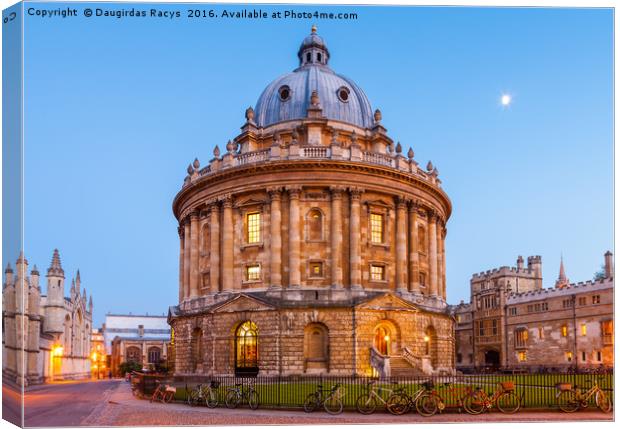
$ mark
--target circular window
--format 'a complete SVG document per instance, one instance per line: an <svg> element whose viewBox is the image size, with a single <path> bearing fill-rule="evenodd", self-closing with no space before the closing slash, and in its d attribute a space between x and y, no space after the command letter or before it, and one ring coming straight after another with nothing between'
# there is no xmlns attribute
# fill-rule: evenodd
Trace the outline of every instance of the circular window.
<svg viewBox="0 0 620 429"><path fill-rule="evenodd" d="M287 85L280 87L279 91L279 94L281 101L286 101L290 99L291 93L290 89Z"/></svg>
<svg viewBox="0 0 620 429"><path fill-rule="evenodd" d="M348 88L344 87L340 87L337 91L338 98L343 102L348 102L350 92Z"/></svg>

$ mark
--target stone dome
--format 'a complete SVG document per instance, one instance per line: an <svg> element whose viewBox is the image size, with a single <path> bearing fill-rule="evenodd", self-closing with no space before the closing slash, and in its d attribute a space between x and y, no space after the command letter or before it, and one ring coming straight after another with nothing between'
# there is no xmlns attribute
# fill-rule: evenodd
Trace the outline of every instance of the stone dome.
<svg viewBox="0 0 620 429"><path fill-rule="evenodd" d="M316 34L316 27L312 27L312 33L303 40L298 53L300 66L292 72L282 75L268 85L258 99L255 110L256 123L260 127L266 127L276 123L289 120L302 119L308 117L307 111L312 93L316 91L319 97L323 117L348 123L364 128L370 128L374 123L373 115L370 103L364 91L350 79L334 72L328 65L330 55L324 40Z"/></svg>

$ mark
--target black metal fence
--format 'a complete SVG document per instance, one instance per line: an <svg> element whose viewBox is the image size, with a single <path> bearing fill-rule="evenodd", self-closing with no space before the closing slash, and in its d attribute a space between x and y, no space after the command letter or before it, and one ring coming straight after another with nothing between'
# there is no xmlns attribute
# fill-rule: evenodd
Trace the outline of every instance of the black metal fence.
<svg viewBox="0 0 620 429"><path fill-rule="evenodd" d="M144 397L149 397L156 388L157 381L177 387L176 401L186 401L188 390L195 388L199 384L208 384L212 381L217 381L219 385L216 389L220 406L224 406L226 392L240 382L244 388L253 386L259 395L261 408L284 408L291 409L302 408L306 397L317 390L320 384L325 390L338 383L340 384L345 408L354 410L356 399L367 390L367 383L374 379L377 392L385 401L396 387L404 387L411 395L421 388L423 383L432 381L436 392L443 398L448 410L459 410L459 399L463 397L467 389L479 387L492 394L501 382L512 381L515 386L515 392L521 399L523 408L542 409L557 408L557 384L566 383L580 387L583 393L596 382L610 397L613 403L613 374L594 375L588 374L555 373L535 374L476 374L462 375L376 378L353 376L270 376L248 377L220 376L181 376L169 377L134 373L131 378L136 390ZM594 394L589 402L594 406Z"/></svg>

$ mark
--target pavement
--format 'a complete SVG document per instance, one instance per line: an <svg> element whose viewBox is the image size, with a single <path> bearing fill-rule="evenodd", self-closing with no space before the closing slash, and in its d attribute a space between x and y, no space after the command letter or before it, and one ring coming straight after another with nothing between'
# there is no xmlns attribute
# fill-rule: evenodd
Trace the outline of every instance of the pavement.
<svg viewBox="0 0 620 429"><path fill-rule="evenodd" d="M386 412L380 412L370 415L362 415L353 411L346 411L336 417L320 411L309 414L299 410L280 410L266 409L250 410L246 405L237 409L197 407L191 407L181 403L163 404L137 399L132 395L129 383L119 380L102 380L58 383L37 386L27 389L25 396L25 427L74 426L137 426L222 425L241 426L245 425L372 424L449 423L537 422L613 421L613 414L606 414L594 409L585 410L572 414L563 413L557 410L523 411L513 415L492 412L477 416L471 416L465 413L449 412L426 418L414 413L401 416L394 416ZM17 424L21 421L19 392L3 386L3 418Z"/></svg>

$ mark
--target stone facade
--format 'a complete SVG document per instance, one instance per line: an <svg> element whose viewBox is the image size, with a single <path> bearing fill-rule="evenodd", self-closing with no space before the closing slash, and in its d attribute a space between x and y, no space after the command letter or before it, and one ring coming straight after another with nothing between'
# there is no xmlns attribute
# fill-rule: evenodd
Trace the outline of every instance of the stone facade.
<svg viewBox="0 0 620 429"><path fill-rule="evenodd" d="M334 73L328 66L329 50L314 28L299 50L300 67L266 87L255 109L248 108L241 134L227 144L224 156L216 146L213 158L205 168L196 159L188 168L188 175L172 206L179 223L179 305L170 308L169 321L175 332L176 373L232 373L248 369L237 364L239 348L248 335L259 335L258 346L241 347L252 356L252 370L267 373L331 372L342 374L379 372L385 374L396 368L413 372L452 371L452 320L446 312L445 250L444 241L452 204L441 187L437 169L429 162L425 170L419 167L410 148L405 157L400 143L395 144L383 126L381 112L372 113L364 92L351 81ZM383 311L380 306L370 311L363 306L380 298L399 301L400 310ZM304 355L304 340L310 331L319 345ZM381 333L390 346L377 340Z"/></svg>
<svg viewBox="0 0 620 429"><path fill-rule="evenodd" d="M81 283L79 270L72 283L69 297L64 297L64 272L62 268L59 253L55 249L47 275L47 295L42 295L39 280L40 275L35 264L28 277L28 262L22 254L17 261L15 273L9 264L5 270L5 280L3 284L3 376L18 384L35 384L53 380L73 379L90 377L90 339L92 323L92 296L87 300L86 290L80 291Z"/></svg>
<svg viewBox="0 0 620 429"><path fill-rule="evenodd" d="M456 366L460 369L478 368L488 366L497 366L507 368L552 368L606 366L613 366L613 265L611 252L606 252L605 257L605 270L597 280L571 284L566 277L563 262L554 288L542 289L542 279L538 273L542 272L540 256L528 258L528 268L523 268L523 261L520 256L515 267L505 267L473 275L471 282L472 301L451 307L456 319Z"/></svg>

